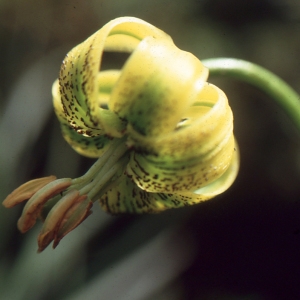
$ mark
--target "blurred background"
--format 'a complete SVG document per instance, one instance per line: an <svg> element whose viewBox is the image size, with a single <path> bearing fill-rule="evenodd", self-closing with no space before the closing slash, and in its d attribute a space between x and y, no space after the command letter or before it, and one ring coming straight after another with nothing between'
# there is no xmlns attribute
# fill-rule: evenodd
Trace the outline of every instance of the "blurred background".
<svg viewBox="0 0 300 300"><path fill-rule="evenodd" d="M126 300L233 299L252 300L300 299L300 134L275 104L261 92L245 84L229 79L210 79L223 89L228 97L235 116L235 133L241 150L241 169L236 182L225 194L199 205L153 215L112 217L101 211L98 205L94 205L92 216L65 238L54 251L51 247L37 255L36 236L42 224L37 224L34 229L24 235L17 232L16 223L22 208L6 209L0 206L0 298L12 300L25 299L115 299ZM233 57L252 61L274 72L300 92L300 4L298 0L143 0L90 0L86 1L72 0L0 0L0 198L4 199L14 188L33 178L54 174L58 177L76 177L86 171L93 162L76 154L63 139L52 108L51 87L58 74L62 59L71 48L84 40L111 19L122 16L133 16L141 18L170 34L178 47L194 54L200 59L219 57Z"/></svg>

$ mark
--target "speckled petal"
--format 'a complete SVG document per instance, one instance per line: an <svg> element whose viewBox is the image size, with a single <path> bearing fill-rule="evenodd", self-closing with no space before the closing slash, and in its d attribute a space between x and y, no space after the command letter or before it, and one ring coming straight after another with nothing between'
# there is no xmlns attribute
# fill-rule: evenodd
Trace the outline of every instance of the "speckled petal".
<svg viewBox="0 0 300 300"><path fill-rule="evenodd" d="M199 93L198 100L186 113L182 115L184 121L173 131L161 137L150 137L141 135L133 130L129 130L132 147L137 150L131 154L131 158L126 170L139 187L149 192L170 193L193 191L209 184L218 179L226 170L235 158L234 154L235 143L233 135L233 120L232 113L225 95L222 91L213 85L206 83L204 87Z"/></svg>
<svg viewBox="0 0 300 300"><path fill-rule="evenodd" d="M112 214L129 213L157 213L172 208L176 208L193 205L210 199L225 191L230 186L231 186L236 177L239 166L239 162L238 149L233 156L235 156L226 172L210 185L192 192L166 193L158 193L148 192L138 187L132 179L125 173L123 173L116 183L113 188L109 190L100 198L99 202L102 209L107 212Z"/></svg>

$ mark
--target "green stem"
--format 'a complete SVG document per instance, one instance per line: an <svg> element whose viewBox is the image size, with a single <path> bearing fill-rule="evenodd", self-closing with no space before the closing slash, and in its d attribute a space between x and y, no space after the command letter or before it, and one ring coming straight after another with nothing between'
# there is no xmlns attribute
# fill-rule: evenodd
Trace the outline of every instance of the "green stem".
<svg viewBox="0 0 300 300"><path fill-rule="evenodd" d="M217 58L215 59L211 59L203 60L202 63L209 68L210 76L222 76L235 78L248 83L262 90L277 102L277 103L285 112L288 116L295 124L300 131L300 95L284 81L271 72L262 67L247 61L231 58Z"/></svg>

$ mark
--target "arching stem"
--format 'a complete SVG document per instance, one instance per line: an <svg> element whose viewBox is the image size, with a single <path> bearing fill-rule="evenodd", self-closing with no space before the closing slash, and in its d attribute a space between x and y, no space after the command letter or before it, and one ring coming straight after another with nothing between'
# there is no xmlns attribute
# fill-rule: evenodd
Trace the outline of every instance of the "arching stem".
<svg viewBox="0 0 300 300"><path fill-rule="evenodd" d="M284 81L273 73L262 67L250 62L238 59L230 58L217 58L215 59L211 59L203 60L202 63L209 68L210 76L218 76L231 77L253 85L266 93L280 106L294 123L300 132L300 95Z"/></svg>

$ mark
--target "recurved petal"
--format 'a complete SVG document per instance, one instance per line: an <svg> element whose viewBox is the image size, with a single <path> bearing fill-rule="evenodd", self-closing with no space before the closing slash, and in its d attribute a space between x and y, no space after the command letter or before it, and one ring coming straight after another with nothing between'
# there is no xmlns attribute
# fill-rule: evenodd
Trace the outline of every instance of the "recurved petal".
<svg viewBox="0 0 300 300"><path fill-rule="evenodd" d="M131 153L131 158L126 170L139 187L149 192L160 193L171 193L192 192L213 182L219 178L229 167L233 159L235 144L233 133L233 116L226 97L222 91L213 85L205 83L204 87L200 92L198 96L198 101L186 112L182 116L182 120L172 132L161 137L150 137L142 135L133 130L128 129L130 134L129 138L136 152Z"/></svg>
<svg viewBox="0 0 300 300"><path fill-rule="evenodd" d="M196 99L197 94L203 85L208 76L208 69L192 54L181 50L175 46L172 40L168 39L157 39L151 36L148 36L142 40L136 49L127 61L123 68L121 75L112 92L110 103L110 108L120 116L128 121L134 130L143 135L150 136L161 136L174 130L177 124L181 120L183 115Z"/></svg>
<svg viewBox="0 0 300 300"><path fill-rule="evenodd" d="M98 158L105 152L115 137L121 137L124 133L126 127L126 123L120 119L117 115L108 109L107 109L111 91L115 83L119 77L120 72L116 70L111 70L98 73L97 78L98 95L97 99L98 111L100 119L103 121L102 131L100 131L96 128L91 129L86 126L75 126L70 123L62 103L59 88L59 84L58 80L55 81L52 88L53 101L55 112L60 122L62 133L64 138L75 151L82 155L93 158ZM73 114L79 109L73 106ZM82 119L86 117L84 112L82 112Z"/></svg>
<svg viewBox="0 0 300 300"><path fill-rule="evenodd" d="M130 177L124 174L119 178L118 182L99 199L100 206L105 211L112 214L129 213L158 213L171 208L177 208L191 205L205 201L213 197L211 194L196 194L192 192L170 193L158 193L148 192L135 184Z"/></svg>
<svg viewBox="0 0 300 300"><path fill-rule="evenodd" d="M91 137L85 136L77 132L71 127L67 124L61 123L61 128L63 136L65 139L74 150L81 155L92 158L98 158L102 156L108 149L114 139L106 135L102 135L96 136Z"/></svg>
<svg viewBox="0 0 300 300"><path fill-rule="evenodd" d="M94 136L108 133L104 130L110 124L105 124L107 120L101 118L101 113L102 109L98 104L99 84L98 79L99 67L101 69L101 64L102 54L104 50L115 51L127 51L132 52L142 39L149 35L158 38L170 39L170 37L160 30L146 22L136 18L128 17L114 19L108 23L85 41L71 50L66 56L61 67L59 79L59 93L61 100L63 110L66 119L72 128L79 130L87 136ZM54 90L53 96L56 97L58 91ZM118 131L118 135L122 134Z"/></svg>
<svg viewBox="0 0 300 300"><path fill-rule="evenodd" d="M171 193L166 191L161 193L149 192L141 188L133 181L131 177L124 173L118 178L113 187L104 194L99 200L100 205L103 210L111 214L128 213L157 213L171 208L175 208L197 204L210 199L222 193L230 187L234 181L237 175L239 167L239 154L237 144L230 164L226 171L219 178L207 185L199 189L192 191L179 191Z"/></svg>
<svg viewBox="0 0 300 300"><path fill-rule="evenodd" d="M199 195L203 195L212 198L224 192L225 191L232 185L236 178L239 170L240 162L240 158L238 145L236 141L235 142L235 143L233 155L229 166L223 174L215 180L209 184L201 188L196 190L193 192L196 196Z"/></svg>
<svg viewBox="0 0 300 300"><path fill-rule="evenodd" d="M156 193L150 193L140 188L124 173L117 180L112 188L108 190L105 194L100 197L99 202L102 209L107 212L112 214L129 213L152 213L159 212L172 207L171 205L164 201L164 195L154 194Z"/></svg>

